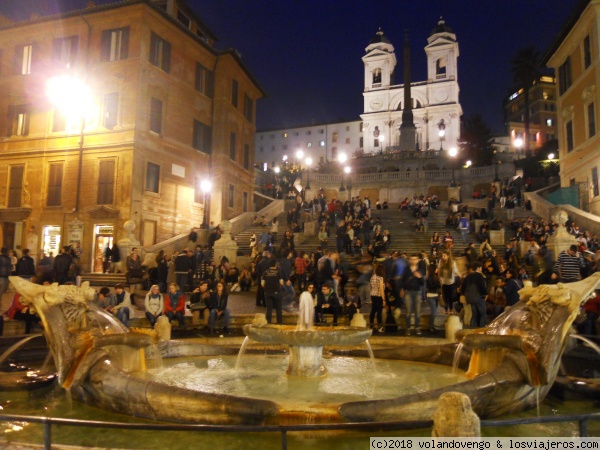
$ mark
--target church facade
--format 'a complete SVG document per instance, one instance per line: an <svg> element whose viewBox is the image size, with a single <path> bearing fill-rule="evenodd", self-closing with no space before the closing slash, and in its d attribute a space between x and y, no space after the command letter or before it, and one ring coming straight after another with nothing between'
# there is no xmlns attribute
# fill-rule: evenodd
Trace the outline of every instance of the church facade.
<svg viewBox="0 0 600 450"><path fill-rule="evenodd" d="M427 58L427 80L411 83L412 108L416 130L415 150L447 150L458 147L457 141L460 135L460 118L462 111L459 101L459 89L457 73L458 44L454 33L441 18L437 26L432 32L425 47ZM394 77L398 66L394 47L380 29L366 48L366 54L362 58L364 65L364 112L361 116L363 124L363 153L399 150L400 138L400 128L404 107L404 84L395 84Z"/></svg>
<svg viewBox="0 0 600 450"><path fill-rule="evenodd" d="M342 151L349 157L399 150L402 115L404 108L404 84L396 84L394 75L399 67L394 46L380 29L367 46L363 57L364 71L364 108L359 120L350 122L321 124L310 126L256 132L255 160L263 169L276 167L292 159L299 150L306 156L310 156L316 165L319 161L335 160ZM447 151L452 148L458 148L462 110L459 100L459 92L457 62L459 51L456 35L441 18L437 25L432 31L424 49L427 56L427 80L411 83L412 110L416 129L414 151L439 150Z"/></svg>

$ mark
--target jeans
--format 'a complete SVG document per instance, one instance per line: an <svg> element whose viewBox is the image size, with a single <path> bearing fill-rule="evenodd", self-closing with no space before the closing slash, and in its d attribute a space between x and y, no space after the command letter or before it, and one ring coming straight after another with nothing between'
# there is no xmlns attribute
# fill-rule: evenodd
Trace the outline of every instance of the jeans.
<svg viewBox="0 0 600 450"><path fill-rule="evenodd" d="M472 316L471 323L471 327L477 328L484 327L487 323L485 299L483 297L479 299L474 303L471 303Z"/></svg>
<svg viewBox="0 0 600 450"><path fill-rule="evenodd" d="M277 324L283 324L282 313L282 304L281 295L277 292L265 292L266 308L266 315L267 323L272 323L272 314L273 308L275 308L276 314Z"/></svg>
<svg viewBox="0 0 600 450"><path fill-rule="evenodd" d="M376 296L371 296L371 300L372 304L370 315L370 326L374 325L374 319L377 315L377 320L379 327L384 325L382 316L383 308L383 301L382 297Z"/></svg>
<svg viewBox="0 0 600 450"><path fill-rule="evenodd" d="M466 244L468 243L468 239L469 229L460 229L462 240L464 244Z"/></svg>
<svg viewBox="0 0 600 450"><path fill-rule="evenodd" d="M180 288L183 293L187 290L188 274L186 273L177 273L175 274L176 278L176 282L177 284Z"/></svg>
<svg viewBox="0 0 600 450"><path fill-rule="evenodd" d="M212 309L210 310L209 321L209 327L212 333L212 331L214 331L215 324L218 319L217 316L217 311L216 309ZM223 319L223 325L224 329L229 327L230 317L230 313L229 309L225 309L219 319Z"/></svg>
<svg viewBox="0 0 600 450"><path fill-rule="evenodd" d="M160 316L162 314L160 314L157 316L155 316L151 313L147 311L146 310L145 315L146 317L149 322L151 327L154 328L154 326L157 320Z"/></svg>
<svg viewBox="0 0 600 450"><path fill-rule="evenodd" d="M407 290L405 293L405 299L407 311L406 324L407 329L411 328L410 325L411 321L411 317L414 312L415 315L415 323L414 328L418 330L420 329L420 312L421 294L420 290L418 291Z"/></svg>
<svg viewBox="0 0 600 450"><path fill-rule="evenodd" d="M430 331L435 329L435 319L437 311L438 305L438 297L437 293L436 295L429 294L427 297L427 301L430 309L429 326Z"/></svg>
<svg viewBox="0 0 600 450"><path fill-rule="evenodd" d="M130 312L128 307L122 307L117 310L117 317L127 328L129 325L128 323L129 321Z"/></svg>
<svg viewBox="0 0 600 450"><path fill-rule="evenodd" d="M183 311L169 311L164 314L168 317L170 323L171 322L175 319L177 319L177 320L181 326L184 326L185 322L184 318Z"/></svg>

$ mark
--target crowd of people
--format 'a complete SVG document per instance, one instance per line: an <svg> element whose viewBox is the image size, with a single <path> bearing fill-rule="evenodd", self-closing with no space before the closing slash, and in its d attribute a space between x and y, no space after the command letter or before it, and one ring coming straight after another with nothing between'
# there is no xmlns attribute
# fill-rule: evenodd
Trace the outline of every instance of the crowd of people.
<svg viewBox="0 0 600 450"><path fill-rule="evenodd" d="M296 311L297 300L303 292L312 297L316 322L323 322L329 314L334 325L345 315L349 320L363 307L370 305L369 324L376 332L397 331L400 317L404 313L405 334L421 335L421 307L426 304L430 309L428 329L434 331L438 305L442 306L445 314L459 314L465 327L481 327L519 300L518 292L527 280L541 284L578 281L599 270L600 248L597 236L581 229L574 221L567 221L566 230L578 242L558 255L552 255L546 246L549 237L557 232L559 224L532 217L508 217L505 223L493 214L495 208L513 209L511 194L496 204L495 185L491 184L487 208L472 210L454 200L450 201L445 234L433 233L428 250L408 255L393 244L392 235L373 214L369 197L354 197L347 201L327 200L322 191L307 204L302 198L288 211L286 224L283 228L275 217L270 223L263 217L255 216L254 223L262 227L262 233L250 237L251 265L240 269L225 258L213 262L211 248L220 235L220 228L210 225L208 245L195 245L197 237L191 229L187 248L168 254L161 249L152 264L143 264L134 247L124 263L130 293L118 284L112 294L104 288L98 295L98 305L117 316L126 326L130 318L131 294L142 287L148 290L144 303L145 313L152 326L161 314L182 324L190 309L206 316L210 330L214 331L218 321L227 332L231 313L227 307L228 293L256 288L255 305L266 308L266 321L283 323L282 311ZM320 246L311 254L298 253L294 240L303 212L317 220ZM417 221L416 231L426 232L426 218L431 210L440 208L441 204L435 196L415 195L401 202L399 209L410 210ZM65 247L55 259L52 268L53 280L60 283L73 282L68 271L74 259L71 249ZM5 248L0 263L0 281L3 262L20 276L36 276L25 252L15 263ZM513 230L502 253L490 246L490 230ZM450 230L458 230L466 247L460 255L454 250L455 240ZM477 219L482 221L477 228L473 225Z"/></svg>

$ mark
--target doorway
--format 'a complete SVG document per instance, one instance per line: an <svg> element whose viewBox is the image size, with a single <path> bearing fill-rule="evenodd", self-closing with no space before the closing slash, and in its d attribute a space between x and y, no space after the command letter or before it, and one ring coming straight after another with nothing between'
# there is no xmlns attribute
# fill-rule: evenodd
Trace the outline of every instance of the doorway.
<svg viewBox="0 0 600 450"><path fill-rule="evenodd" d="M12 222L4 222L2 230L3 232L3 246L9 249L14 249L16 228L16 224Z"/></svg>
<svg viewBox="0 0 600 450"><path fill-rule="evenodd" d="M109 266L104 264L104 257L105 249L108 247L112 248L114 240L114 227L111 225L96 225L94 231L94 243L92 267L92 272L97 273L105 273L109 268Z"/></svg>

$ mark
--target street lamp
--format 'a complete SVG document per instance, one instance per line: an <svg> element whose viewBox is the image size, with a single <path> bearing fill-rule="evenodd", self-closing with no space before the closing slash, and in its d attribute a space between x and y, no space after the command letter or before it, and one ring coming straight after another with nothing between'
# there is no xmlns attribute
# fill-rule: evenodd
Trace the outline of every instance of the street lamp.
<svg viewBox="0 0 600 450"><path fill-rule="evenodd" d="M204 195L204 207L203 222L201 228L208 229L209 223L209 213L210 201L209 196L212 189L212 184L210 180L201 180L200 187Z"/></svg>
<svg viewBox="0 0 600 450"><path fill-rule="evenodd" d="M446 127L443 119L442 118L438 124L438 134L440 138L440 151L443 151L443 142L445 139L445 129Z"/></svg>
<svg viewBox="0 0 600 450"><path fill-rule="evenodd" d="M551 161L555 159L555 155L554 153L550 153L549 155L548 153L548 159Z"/></svg>
<svg viewBox="0 0 600 450"><path fill-rule="evenodd" d="M338 160L342 166L343 166L347 159L347 155L343 152L338 155ZM343 170L342 172L340 189L340 193L341 192L345 191L345 189L343 181Z"/></svg>
<svg viewBox="0 0 600 450"><path fill-rule="evenodd" d="M47 83L46 90L47 95L53 106L63 112L65 116L67 124L67 130L69 129L68 124L78 120L80 125L79 153L78 170L76 193L76 199L74 211L79 211L82 170L85 122L86 116L93 104L91 92L89 88L82 80L68 76L60 76L49 79Z"/></svg>
<svg viewBox="0 0 600 450"><path fill-rule="evenodd" d="M349 175L351 171L351 167L347 166L345 166L343 171L347 176L348 174L347 181L348 195L348 199L350 199L351 191L351 180L349 176ZM342 175L342 186L343 184L343 173Z"/></svg>
<svg viewBox="0 0 600 450"><path fill-rule="evenodd" d="M299 169L301 166L301 162L304 155L304 152L301 150L297 150L296 153L296 159Z"/></svg>
<svg viewBox="0 0 600 450"><path fill-rule="evenodd" d="M520 158L521 154L521 149L523 145L523 139L520 137L518 137L514 139L513 143L516 148L517 152L517 159L522 159Z"/></svg>
<svg viewBox="0 0 600 450"><path fill-rule="evenodd" d="M457 185L455 179L455 171L454 173L455 160L458 154L458 151L456 147L451 147L453 148L450 148L448 153L452 160L450 160L452 173L452 178L450 186L452 187L456 187Z"/></svg>
<svg viewBox="0 0 600 450"><path fill-rule="evenodd" d="M311 157L307 157L305 161L305 164L307 168L307 184L305 189L308 190L310 189L310 166L312 165L313 161Z"/></svg>

